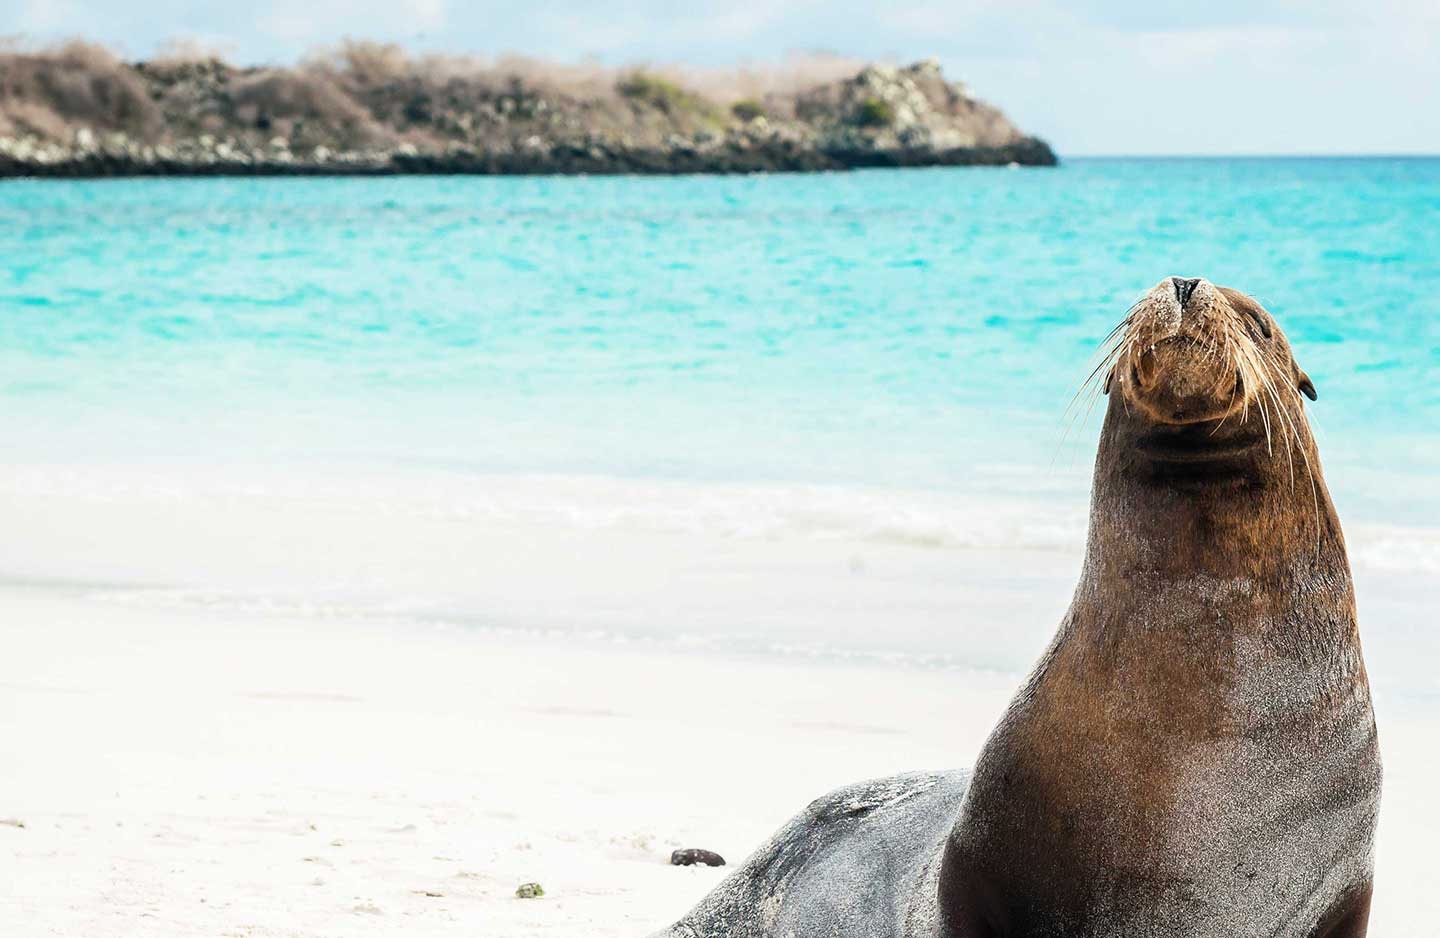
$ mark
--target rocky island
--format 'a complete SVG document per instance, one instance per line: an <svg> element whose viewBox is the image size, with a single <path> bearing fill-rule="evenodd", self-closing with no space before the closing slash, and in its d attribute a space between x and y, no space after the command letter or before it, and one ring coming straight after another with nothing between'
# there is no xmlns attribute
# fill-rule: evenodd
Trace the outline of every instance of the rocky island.
<svg viewBox="0 0 1440 938"><path fill-rule="evenodd" d="M0 52L0 176L92 177L162 175L718 173L951 165L1055 165L1056 157L1045 141L1021 132L1004 114L947 78L933 59L902 67L867 65L841 76L761 90L748 96L700 91L669 73L640 69L606 71L479 63L455 58L412 58L393 45L354 44L295 67L240 67L210 56L181 56L145 62L124 62L96 46L74 43L53 50Z"/></svg>

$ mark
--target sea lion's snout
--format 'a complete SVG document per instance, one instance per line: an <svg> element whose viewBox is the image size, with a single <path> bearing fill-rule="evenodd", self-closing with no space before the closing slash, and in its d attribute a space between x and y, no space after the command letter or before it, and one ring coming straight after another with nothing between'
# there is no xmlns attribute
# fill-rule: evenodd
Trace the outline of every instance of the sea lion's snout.
<svg viewBox="0 0 1440 938"><path fill-rule="evenodd" d="M1117 364L1121 389L1128 402L1157 423L1179 425L1222 419L1245 404L1246 390L1226 351L1229 333L1222 318L1230 313L1224 299L1214 285L1202 278L1171 277L1160 282L1139 302L1131 316L1126 337L1128 352Z"/></svg>

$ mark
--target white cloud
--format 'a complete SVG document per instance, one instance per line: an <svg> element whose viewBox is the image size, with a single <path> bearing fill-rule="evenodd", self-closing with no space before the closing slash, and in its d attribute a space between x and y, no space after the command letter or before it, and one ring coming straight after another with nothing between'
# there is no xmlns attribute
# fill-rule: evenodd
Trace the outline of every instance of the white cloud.
<svg viewBox="0 0 1440 938"><path fill-rule="evenodd" d="M1265 63L1322 45L1326 42L1326 34L1311 29L1268 27L1236 27L1173 31L1151 31L1127 34L1127 41L1135 43L1141 60L1155 69L1189 69L1201 66L1213 66L1226 59L1240 57L1253 66L1264 67Z"/></svg>
<svg viewBox="0 0 1440 938"><path fill-rule="evenodd" d="M286 43L330 44L348 35L393 39L403 41L421 33L441 31L448 23L449 11L447 0L411 0L407 3L356 3L351 0L308 0L302 3L280 1L269 4L256 13L255 22L261 33Z"/></svg>
<svg viewBox="0 0 1440 938"><path fill-rule="evenodd" d="M12 16L8 18L7 31L30 36L49 36L78 32L78 24L90 22L85 4L71 0L26 0Z"/></svg>

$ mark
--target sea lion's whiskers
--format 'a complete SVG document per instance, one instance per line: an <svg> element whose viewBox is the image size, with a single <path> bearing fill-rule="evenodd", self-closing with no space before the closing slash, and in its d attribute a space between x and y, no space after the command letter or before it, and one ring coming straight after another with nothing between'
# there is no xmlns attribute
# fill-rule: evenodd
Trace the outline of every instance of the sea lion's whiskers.
<svg viewBox="0 0 1440 938"><path fill-rule="evenodd" d="M1320 546L1320 537L1323 526L1321 523L1317 485L1306 447L1302 443L1298 428L1294 423L1288 408L1284 408L1282 414L1290 435L1286 451L1290 464L1291 486L1294 489L1294 464L1290 449L1299 450L1311 489L1313 511L1316 524L1316 548L1318 553ZM1298 404L1299 393L1297 389L1294 393L1297 406L1302 407L1300 419L1304 420L1303 404ZM1277 409L1282 408L1281 402L1277 399Z"/></svg>
<svg viewBox="0 0 1440 938"><path fill-rule="evenodd" d="M1081 426L1087 425L1097 402L1103 393L1108 393L1115 365L1127 341L1123 334L1133 321L1133 311L1140 302L1137 301L1121 322L1115 326L1102 342L1094 354L1099 360L1081 382L1062 416L1065 425L1051 461L1052 468L1068 440L1078 420ZM1099 379L1102 373L1105 377L1102 385Z"/></svg>
<svg viewBox="0 0 1440 938"><path fill-rule="evenodd" d="M1109 372L1126 340L1121 333L1129 327L1133 319L1133 313L1127 315L1102 341L1095 354L1100 360L1082 381L1066 411L1067 417L1076 405L1080 397L1095 381L1102 372Z"/></svg>
<svg viewBox="0 0 1440 938"><path fill-rule="evenodd" d="M1272 367L1266 355L1258 349L1253 338L1248 332L1237 327L1233 320L1227 318L1222 320L1226 333L1227 343L1234 351L1233 363L1247 392L1245 413L1248 420L1250 398L1254 398L1265 426L1267 453L1273 457L1274 453L1272 427L1294 434L1293 427L1287 428L1283 423L1283 409L1275 391ZM1276 414L1272 419L1269 403L1275 404ZM1293 460L1291 466L1291 483L1293 488Z"/></svg>
<svg viewBox="0 0 1440 938"><path fill-rule="evenodd" d="M1127 332L1126 339L1123 348L1123 355L1118 355L1115 363L1111 368L1119 368L1122 361L1134 370L1134 358L1140 343L1133 334ZM1119 395L1123 407L1129 414L1129 396L1123 393Z"/></svg>
<svg viewBox="0 0 1440 938"><path fill-rule="evenodd" d="M1266 443L1267 454L1273 456L1273 452L1271 428L1271 423L1266 403L1264 397L1257 394L1255 398L1264 428Z"/></svg>
<svg viewBox="0 0 1440 938"><path fill-rule="evenodd" d="M1308 450L1303 444L1297 421L1306 421L1304 405L1299 389L1286 382L1285 386L1290 393L1288 398L1298 410L1298 416L1291 413L1289 407L1282 407L1280 399L1276 398L1277 409L1281 409L1290 437L1290 444L1287 448L1287 457L1290 461L1290 468L1292 491L1294 486L1294 469L1293 456L1289 453L1292 447L1300 453L1311 489L1313 511L1316 524L1316 543L1317 557L1321 546L1321 537L1323 526L1320 517L1320 510L1317 484L1314 470L1310 462ZM1263 358L1273 378L1274 370L1283 367L1276 356L1268 355ZM1272 394L1276 393L1273 388L1272 379Z"/></svg>
<svg viewBox="0 0 1440 938"><path fill-rule="evenodd" d="M1289 436L1287 448L1287 456L1291 461L1292 488L1293 486L1293 457L1290 453L1291 447L1301 450L1302 457L1306 458L1308 471L1308 458L1301 443L1300 434L1290 407L1285 404L1293 397L1293 403L1299 404L1299 392L1286 383L1285 387L1291 391L1283 401L1277 387L1280 382L1276 371L1282 367L1276 355L1264 354L1259 357L1265 367L1268 380L1267 388L1275 403ZM1300 419L1304 419L1303 405L1301 405Z"/></svg>
<svg viewBox="0 0 1440 938"><path fill-rule="evenodd" d="M1248 412L1248 387L1245 383L1241 369L1237 362L1234 338L1229 321L1222 319L1223 335L1214 340L1216 345L1221 347L1222 359L1227 375L1233 371L1236 375L1226 407L1225 414L1210 435L1216 437L1235 411L1236 395L1243 392L1246 396L1242 404L1244 411L1241 421L1242 425Z"/></svg>
<svg viewBox="0 0 1440 938"><path fill-rule="evenodd" d="M1274 403L1282 429L1286 431L1284 441L1291 487L1293 492L1295 479L1294 450L1300 453L1312 495L1312 509L1316 527L1315 544L1318 557L1321 546L1321 536L1323 528L1320 517L1320 510L1317 485L1313 468L1310 463L1307 448L1303 445L1295 417L1275 387L1277 383L1272 370L1280 366L1273 358L1266 356L1261 358L1265 363L1267 374L1266 389ZM1305 420L1304 410L1298 389L1292 389L1293 404L1300 408L1299 419Z"/></svg>
<svg viewBox="0 0 1440 938"><path fill-rule="evenodd" d="M1254 396L1259 408L1265 431L1267 454L1273 456L1272 426L1265 394L1257 393L1264 390L1278 406L1278 400L1275 396L1268 368L1252 342L1236 342L1237 364L1248 387L1255 387L1257 392Z"/></svg>
<svg viewBox="0 0 1440 938"><path fill-rule="evenodd" d="M1294 464L1292 449L1298 439L1295 429L1289 422L1288 414L1274 387L1273 380L1267 372L1265 390L1275 406L1277 418L1280 422L1280 428L1285 434L1282 438L1289 471L1290 484L1293 492L1295 479Z"/></svg>
<svg viewBox="0 0 1440 938"><path fill-rule="evenodd" d="M1217 335L1214 330L1204 330L1202 334L1204 339L1202 362L1221 361L1223 354L1228 354L1229 348L1228 335Z"/></svg>
<svg viewBox="0 0 1440 938"><path fill-rule="evenodd" d="M1117 327L1101 344L1092 358L1098 357L1098 361L1085 377L1081 381L1071 401L1067 406L1064 416L1069 419L1077 409L1083 395L1089 390L1099 376L1113 360L1119 346L1119 342L1107 349L1121 327Z"/></svg>
<svg viewBox="0 0 1440 938"><path fill-rule="evenodd" d="M1296 436L1296 446L1300 453L1310 479L1312 494L1312 500L1315 504L1317 515L1319 511L1319 503L1316 474L1312 467L1309 456L1309 447L1305 446L1300 436L1298 424L1303 422L1304 426L1310 430L1313 439L1313 430L1302 392L1292 384L1287 383L1286 387L1291 393L1291 399L1296 410L1295 419L1298 425L1292 428Z"/></svg>

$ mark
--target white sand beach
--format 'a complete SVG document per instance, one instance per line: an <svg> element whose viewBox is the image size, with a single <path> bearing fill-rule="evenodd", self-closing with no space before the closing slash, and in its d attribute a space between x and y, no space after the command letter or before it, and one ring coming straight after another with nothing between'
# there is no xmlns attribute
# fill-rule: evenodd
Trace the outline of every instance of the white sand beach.
<svg viewBox="0 0 1440 938"><path fill-rule="evenodd" d="M436 514L418 493L449 505L530 506L514 483L404 478L382 492L353 481L321 489L158 473L10 467L0 477L0 566L7 578L0 595L0 921L5 935L166 936L527 935L642 936L676 918L726 871L668 866L674 847L709 847L735 863L815 795L858 778L968 763L1069 599L1083 528L1062 528L1053 545L1013 546L817 521L826 493L792 491L775 503L803 508L812 525L718 525L737 494L715 494L709 524L639 523L612 491L606 519L566 514L563 480L543 482L553 509ZM1384 532L1352 530L1370 670L1376 687L1387 772L1373 935L1427 937L1440 910L1432 863L1440 816L1433 794L1440 760L1430 621L1421 617L1434 574L1385 564ZM543 899L515 899L517 885L541 882Z"/></svg>

